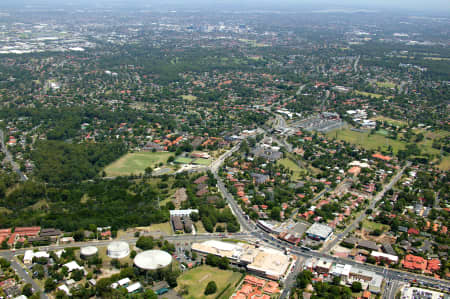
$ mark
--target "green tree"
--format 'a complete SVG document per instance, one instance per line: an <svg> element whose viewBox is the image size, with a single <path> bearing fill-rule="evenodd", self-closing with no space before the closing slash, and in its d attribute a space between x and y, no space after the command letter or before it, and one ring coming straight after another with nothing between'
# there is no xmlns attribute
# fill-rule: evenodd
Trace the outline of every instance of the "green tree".
<svg viewBox="0 0 450 299"><path fill-rule="evenodd" d="M353 282L351 286L351 290L354 292L361 292L362 290L362 284L360 282L354 281L356 282Z"/></svg>
<svg viewBox="0 0 450 299"><path fill-rule="evenodd" d="M217 290L217 286L215 282L213 281L209 281L205 289L204 294L207 295L214 294Z"/></svg>
<svg viewBox="0 0 450 299"><path fill-rule="evenodd" d="M140 236L136 243L136 247L137 247L143 250L149 250L154 248L154 241L153 237L149 236L151 237Z"/></svg>
<svg viewBox="0 0 450 299"><path fill-rule="evenodd" d="M156 293L152 290L151 289L147 289L144 293L144 298L147 299L157 299L158 297Z"/></svg>
<svg viewBox="0 0 450 299"><path fill-rule="evenodd" d="M45 292L49 292L53 291L56 287L56 282L51 278L47 278L44 285Z"/></svg>
<svg viewBox="0 0 450 299"><path fill-rule="evenodd" d="M22 294L28 297L32 296L33 292L32 289L32 285L28 283L27 284L26 283L22 289Z"/></svg>

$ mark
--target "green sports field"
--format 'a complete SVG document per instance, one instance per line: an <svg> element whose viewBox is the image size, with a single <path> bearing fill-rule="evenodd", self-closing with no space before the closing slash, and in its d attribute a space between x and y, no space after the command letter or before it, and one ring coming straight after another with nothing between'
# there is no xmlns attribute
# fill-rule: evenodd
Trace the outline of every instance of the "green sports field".
<svg viewBox="0 0 450 299"><path fill-rule="evenodd" d="M204 265L185 272L177 279L178 285L177 290L182 288L183 286L187 286L188 294L183 296L184 298L191 299L198 299L215 298L230 284L229 288L226 290L221 298L229 298L235 288L235 284L239 281L242 276L241 273L228 270L223 270L209 266ZM206 297L203 293L209 281L215 281L217 285L217 292Z"/></svg>
<svg viewBox="0 0 450 299"><path fill-rule="evenodd" d="M105 170L107 176L125 176L133 174L140 174L144 173L146 168L149 167L153 168L157 167L159 163L166 163L168 158L174 153L164 152L141 152L137 153L128 153L106 167Z"/></svg>

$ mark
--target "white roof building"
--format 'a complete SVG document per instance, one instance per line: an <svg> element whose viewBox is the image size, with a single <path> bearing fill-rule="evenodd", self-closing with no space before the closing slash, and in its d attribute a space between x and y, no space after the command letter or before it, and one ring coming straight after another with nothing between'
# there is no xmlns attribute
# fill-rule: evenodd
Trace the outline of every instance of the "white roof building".
<svg viewBox="0 0 450 299"><path fill-rule="evenodd" d="M25 251L25 252L23 260L24 264L31 264L32 262L32 258L33 260L34 255L32 250L29 250Z"/></svg>
<svg viewBox="0 0 450 299"><path fill-rule="evenodd" d="M69 288L65 285L62 285L58 287L58 290L64 291L68 296L72 296L71 295Z"/></svg>
<svg viewBox="0 0 450 299"><path fill-rule="evenodd" d="M180 216L180 217L184 216L188 216L192 213L199 213L198 209L188 209L184 210L170 210L169 212L171 217L174 216Z"/></svg>
<svg viewBox="0 0 450 299"><path fill-rule="evenodd" d="M128 277L126 278L124 278L118 281L117 283L121 286L123 286L129 284L131 281Z"/></svg>
<svg viewBox="0 0 450 299"><path fill-rule="evenodd" d="M24 264L31 264L34 257L39 258L48 258L50 257L49 253L48 253L44 251L33 252L32 250L27 250L25 252L23 260Z"/></svg>
<svg viewBox="0 0 450 299"><path fill-rule="evenodd" d="M292 262L291 256L284 254L284 252L278 250L265 247L256 248L254 245L242 243L231 243L213 240L210 240L199 243L192 244L192 250L193 250L202 254L211 254L222 257L227 257L233 263L246 266L248 270L256 272L261 275L276 280L281 279L286 274L288 269Z"/></svg>
<svg viewBox="0 0 450 299"><path fill-rule="evenodd" d="M142 285L138 282L135 283L127 287L127 289L128 293L132 293L137 291L141 289L142 289Z"/></svg>
<svg viewBox="0 0 450 299"><path fill-rule="evenodd" d="M336 264L331 268L330 273L331 275L343 277L348 278L349 276L350 271L352 267L351 265L343 264Z"/></svg>
<svg viewBox="0 0 450 299"><path fill-rule="evenodd" d="M398 260L398 256L393 255L384 253L382 252L372 251L371 256L372 256L376 258L386 259L392 262L397 263L399 259Z"/></svg>
<svg viewBox="0 0 450 299"><path fill-rule="evenodd" d="M76 261L72 261L63 265L64 266L68 268L68 271L69 273L75 270L84 270L84 268L78 265Z"/></svg>
<svg viewBox="0 0 450 299"><path fill-rule="evenodd" d="M349 163L349 166L357 166L363 168L367 168L371 166L367 163L365 162L355 161L351 161L353 162Z"/></svg>
<svg viewBox="0 0 450 299"><path fill-rule="evenodd" d="M323 240L327 240L332 234L333 233L333 229L329 226L324 224L314 223L306 232L307 235L311 238Z"/></svg>

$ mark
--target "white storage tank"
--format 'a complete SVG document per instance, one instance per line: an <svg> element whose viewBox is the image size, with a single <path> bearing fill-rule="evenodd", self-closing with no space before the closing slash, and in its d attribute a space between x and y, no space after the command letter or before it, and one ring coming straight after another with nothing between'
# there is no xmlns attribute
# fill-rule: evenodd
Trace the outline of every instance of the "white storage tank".
<svg viewBox="0 0 450 299"><path fill-rule="evenodd" d="M128 243L123 241L114 241L109 244L107 248L107 253L108 257L118 259L124 258L128 256L130 252L130 248Z"/></svg>
<svg viewBox="0 0 450 299"><path fill-rule="evenodd" d="M89 246L81 248L80 253L81 258L89 258L95 256L98 252L98 251L97 247L93 246Z"/></svg>
<svg viewBox="0 0 450 299"><path fill-rule="evenodd" d="M161 269L166 267L170 265L172 261L172 256L168 252L160 250L149 250L140 253L134 258L134 262L135 266L142 270L149 271Z"/></svg>

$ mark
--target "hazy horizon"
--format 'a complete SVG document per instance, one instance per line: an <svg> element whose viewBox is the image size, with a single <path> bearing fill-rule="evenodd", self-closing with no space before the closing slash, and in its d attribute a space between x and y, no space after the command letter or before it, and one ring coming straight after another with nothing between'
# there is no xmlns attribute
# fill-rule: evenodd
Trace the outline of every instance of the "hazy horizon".
<svg viewBox="0 0 450 299"><path fill-rule="evenodd" d="M126 7L135 8L144 7L157 9L204 10L218 9L223 10L268 10L281 11L290 10L295 12L299 12L303 9L307 8L311 10L324 9L363 9L404 13L432 13L442 15L450 15L450 1L446 0L432 0L428 1L412 0L398 0L394 1L384 0L360 1L356 0L341 0L337 3L331 0L280 0L276 1L272 0L198 0L191 1L175 0L165 0L162 4L161 1L147 0L74 0L61 2L57 0L19 0L12 3L0 3L0 8L6 8L35 7L40 8L81 7L90 8L101 7L105 8Z"/></svg>

